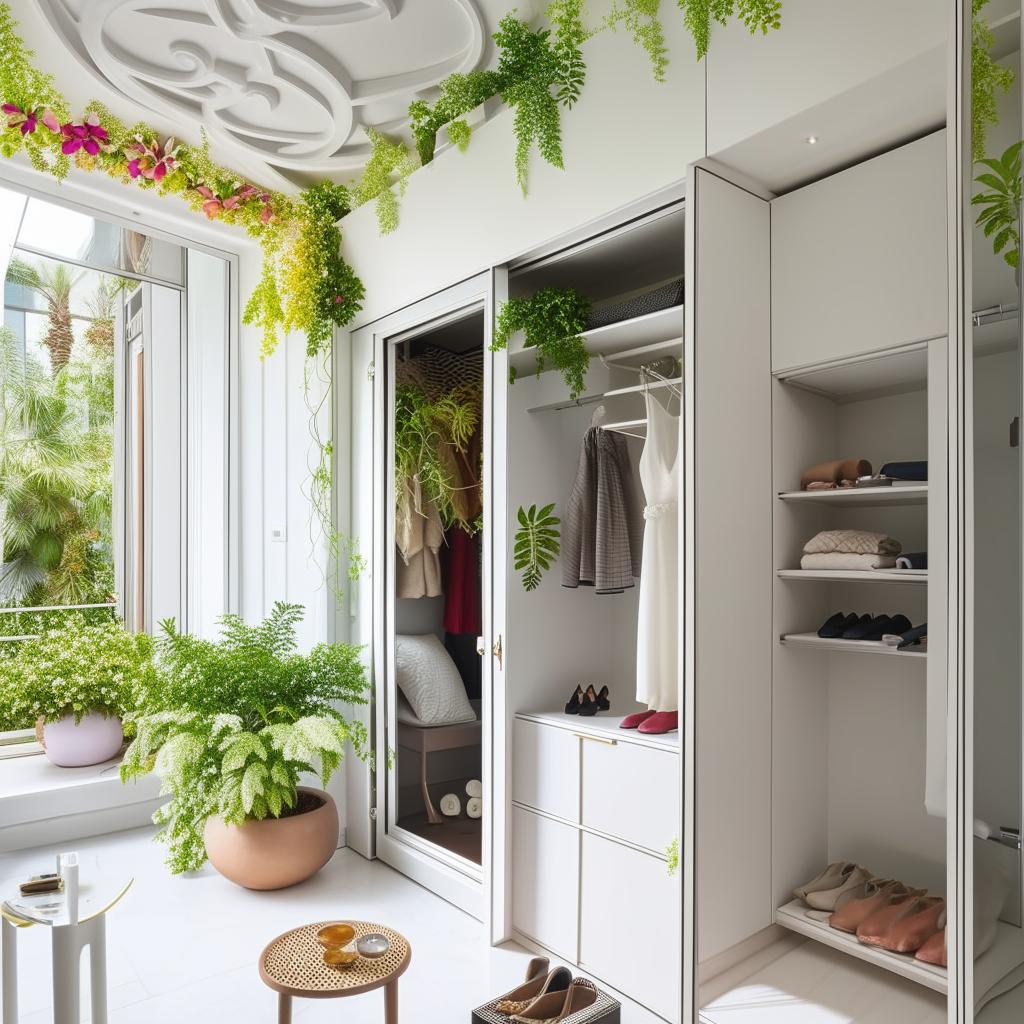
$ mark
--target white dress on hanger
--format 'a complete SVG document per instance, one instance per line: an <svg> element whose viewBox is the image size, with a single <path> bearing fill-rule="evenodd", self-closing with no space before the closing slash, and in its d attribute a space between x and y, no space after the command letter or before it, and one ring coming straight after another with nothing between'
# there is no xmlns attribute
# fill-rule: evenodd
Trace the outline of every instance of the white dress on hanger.
<svg viewBox="0 0 1024 1024"><path fill-rule="evenodd" d="M637 656L637 700L653 711L678 711L679 619L679 580L678 576L679 418L669 413L649 391L645 393L648 420L646 441L638 464L646 502L643 515L645 520L642 555L643 573L640 579Z"/></svg>

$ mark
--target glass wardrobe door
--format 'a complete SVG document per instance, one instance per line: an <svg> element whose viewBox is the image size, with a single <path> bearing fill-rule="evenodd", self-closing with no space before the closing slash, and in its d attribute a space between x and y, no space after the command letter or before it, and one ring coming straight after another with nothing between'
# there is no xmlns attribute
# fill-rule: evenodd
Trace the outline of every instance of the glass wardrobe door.
<svg viewBox="0 0 1024 1024"><path fill-rule="evenodd" d="M967 516L967 543L973 546L973 643L966 652L973 673L973 776L967 775L973 794L973 1000L976 1020L989 1024L1024 1018L1024 932L1022 925L1021 851L1022 785L1021 417L1020 222L1022 122L1021 91L1021 3L996 0L966 0L966 10L973 18L972 89L964 101L970 103L971 156L970 229L964 243L971 248L971 326L966 351L970 422L965 424L973 497L973 517Z"/></svg>

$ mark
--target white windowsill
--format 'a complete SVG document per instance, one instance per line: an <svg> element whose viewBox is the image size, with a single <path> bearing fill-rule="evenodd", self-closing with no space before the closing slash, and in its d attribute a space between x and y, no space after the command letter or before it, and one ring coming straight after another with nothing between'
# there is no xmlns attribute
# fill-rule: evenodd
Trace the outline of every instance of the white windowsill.
<svg viewBox="0 0 1024 1024"><path fill-rule="evenodd" d="M99 765L77 768L62 768L54 765L43 755L0 758L0 852L19 848L44 838L55 842L97 834L146 823L159 802L159 780L154 775L122 785L119 775L120 758Z"/></svg>

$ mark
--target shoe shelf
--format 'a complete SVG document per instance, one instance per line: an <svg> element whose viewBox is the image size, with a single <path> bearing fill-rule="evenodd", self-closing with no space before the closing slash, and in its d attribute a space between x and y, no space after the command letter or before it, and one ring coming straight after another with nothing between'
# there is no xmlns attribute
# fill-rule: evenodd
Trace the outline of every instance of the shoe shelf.
<svg viewBox="0 0 1024 1024"><path fill-rule="evenodd" d="M946 994L948 987L947 969L916 960L912 955L898 954L860 943L855 936L829 927L828 920L818 920L809 916L807 907L798 898L777 909L775 917L777 924L797 933L920 984L942 994Z"/></svg>
<svg viewBox="0 0 1024 1024"><path fill-rule="evenodd" d="M610 744L630 744L649 747L678 753L680 748L679 730L663 734L640 733L635 729L622 730L619 725L625 716L600 712L593 716L568 715L561 711L546 711L524 711L516 714L516 718L564 729L577 736L591 738Z"/></svg>
<svg viewBox="0 0 1024 1024"><path fill-rule="evenodd" d="M902 650L878 641L866 641L837 638L821 638L815 633L795 633L782 635L779 641L785 646L807 648L821 651L876 655L915 659L926 659L927 651L918 649L906 649Z"/></svg>
<svg viewBox="0 0 1024 1024"><path fill-rule="evenodd" d="M778 579L793 581L869 583L893 583L917 585L927 584L927 570L816 570L784 569L777 572Z"/></svg>
<svg viewBox="0 0 1024 1024"><path fill-rule="evenodd" d="M928 495L928 483L903 486L888 486L868 488L852 488L818 491L791 491L779 493L778 498L783 501L801 504L818 504L837 507L888 507L926 504Z"/></svg>

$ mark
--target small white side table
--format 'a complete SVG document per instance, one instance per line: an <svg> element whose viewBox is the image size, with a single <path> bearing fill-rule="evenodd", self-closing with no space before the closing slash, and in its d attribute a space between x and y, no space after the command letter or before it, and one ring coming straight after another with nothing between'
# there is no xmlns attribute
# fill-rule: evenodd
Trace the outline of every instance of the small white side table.
<svg viewBox="0 0 1024 1024"><path fill-rule="evenodd" d="M105 930L105 915L124 895L132 885L133 878L119 887L93 886L84 897L80 894L78 853L64 853L57 857L57 870L63 880L63 891L31 896L16 895L0 903L2 922L2 1024L18 1024L17 929L39 924L51 926L53 1009L54 1024L80 1024L80 967L82 950L89 947L91 1016L92 1024L107 1024L107 984Z"/></svg>

